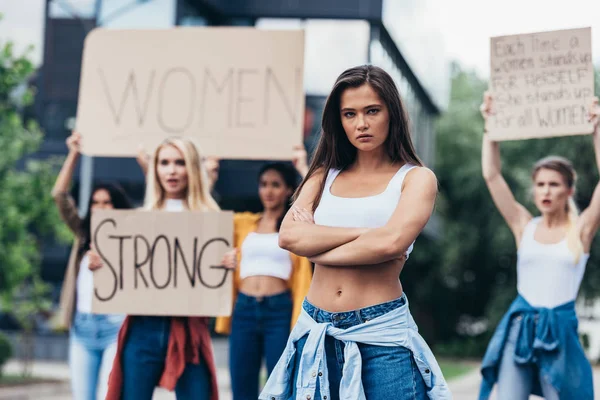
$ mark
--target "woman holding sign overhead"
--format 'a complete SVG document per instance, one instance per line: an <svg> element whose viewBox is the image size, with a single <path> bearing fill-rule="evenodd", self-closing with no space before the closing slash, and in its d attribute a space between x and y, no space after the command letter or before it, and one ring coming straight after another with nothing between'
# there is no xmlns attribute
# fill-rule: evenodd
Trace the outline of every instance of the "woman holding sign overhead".
<svg viewBox="0 0 600 400"><path fill-rule="evenodd" d="M157 385L174 391L178 400L197 399L217 400L218 396L215 368L207 318L195 317L128 316L119 335L119 348L110 378L108 400L150 400ZM210 194L207 174L202 164L198 150L190 140L181 138L170 138L162 142L154 152L148 169L145 202L145 209L173 212L188 210L206 211L219 210L218 206Z"/></svg>
<svg viewBox="0 0 600 400"><path fill-rule="evenodd" d="M69 152L57 178L52 193L61 216L75 236L75 241L73 245L61 293L60 306L60 325L70 328L69 363L73 396L74 400L84 400L105 399L109 374L117 348L117 335L124 317L116 315L99 315L91 313L93 286L93 274L91 270L97 266L100 257L90 247L91 234L90 230L91 212L98 209L127 209L132 207L122 188L114 184L96 185L93 190L85 217L80 219L75 203L69 192L72 178L80 152L81 136L74 132L66 141Z"/></svg>
<svg viewBox="0 0 600 400"><path fill-rule="evenodd" d="M551 156L538 160L532 172L534 202L541 215L535 218L516 200L501 174L499 145L484 134L482 153L482 167L485 180L494 202L514 234L518 249L517 268L517 283L518 295L501 321L492 338L482 364L483 380L479 399L488 399L494 383L498 383L498 399L527 400L530 394L540 395L547 399L566 399L593 400L592 371L578 338L575 302L589 256L592 241L600 225L600 183L596 186L589 207L579 214L573 198L576 180L576 174L571 163L562 157ZM596 99L587 116L594 126L593 140L598 167L600 170L600 135L599 128L600 108ZM486 93L481 110L486 123L494 111L493 99Z"/></svg>
<svg viewBox="0 0 600 400"><path fill-rule="evenodd" d="M415 240L431 216L437 192L437 182L434 174L422 165L412 145L407 115L396 86L390 75L378 67L368 65L348 69L338 77L324 107L320 140L307 175L297 192L296 200L282 222L279 239L282 248L308 258L315 263L314 276L299 318L291 334L285 350L261 394L259 399L318 399L327 400L350 399L450 399L451 395L434 356L417 331L399 277Z"/></svg>
<svg viewBox="0 0 600 400"><path fill-rule="evenodd" d="M230 333L229 362L233 400L256 400L259 393L259 374L263 358L266 362L267 374L271 373L284 349L292 326L297 319L311 280L312 270L311 264L306 258L297 256L279 247L278 240L281 223L290 203L291 197L297 186L297 174L304 176L306 172L306 151L300 147L295 152L294 164L296 170L290 165L282 163L269 163L262 167L258 175L258 193L264 212L257 214L245 212L234 215L234 250L224 257L223 263L227 268L235 269L234 288L235 307L231 318L218 318L215 330L220 333Z"/></svg>

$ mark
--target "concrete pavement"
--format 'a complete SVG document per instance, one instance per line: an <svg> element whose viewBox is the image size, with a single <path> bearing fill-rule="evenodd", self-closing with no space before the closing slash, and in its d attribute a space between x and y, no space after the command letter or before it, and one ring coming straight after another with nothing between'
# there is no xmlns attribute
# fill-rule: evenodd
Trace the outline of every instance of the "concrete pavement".
<svg viewBox="0 0 600 400"><path fill-rule="evenodd" d="M67 363L36 362L33 366L32 376L57 380L60 383L46 384L39 384L18 388L0 388L0 400L71 400L69 381L69 369ZM220 400L232 400L229 375L227 366L228 354L228 347L227 340L223 338L215 338L213 342L220 396ZM455 400L476 400L481 380L479 372L476 368L469 373L449 382L450 388ZM154 400L175 400L174 394L162 389L157 389L154 396ZM21 365L16 361L11 361L4 367L4 372L8 374L19 374ZM600 366L594 369L594 379L595 393L600 393ZM493 395L491 400L499 400Z"/></svg>

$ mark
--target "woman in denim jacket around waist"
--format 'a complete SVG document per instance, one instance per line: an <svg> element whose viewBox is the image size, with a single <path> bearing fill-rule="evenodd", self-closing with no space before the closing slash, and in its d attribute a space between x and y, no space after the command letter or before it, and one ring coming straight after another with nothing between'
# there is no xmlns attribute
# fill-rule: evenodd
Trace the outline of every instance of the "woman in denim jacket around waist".
<svg viewBox="0 0 600 400"><path fill-rule="evenodd" d="M379 67L361 66L344 71L338 78L324 108L320 141L307 175L297 192L295 203L284 219L280 232L279 246L315 262L314 276L299 319L290 336L286 349L261 394L260 399L278 400L297 399L450 399L450 394L435 358L420 335L410 314L399 276L414 242L431 216L437 192L437 182L434 174L422 165L415 152L411 139L406 112L392 78Z"/></svg>
<svg viewBox="0 0 600 400"><path fill-rule="evenodd" d="M117 336L124 317L117 315L100 315L91 313L93 286L93 274L91 270L98 266L100 256L90 249L90 227L91 211L97 209L131 209L130 201L119 186L112 184L95 185L85 217L81 218L69 190L73 174L80 152L81 135L74 133L66 140L69 152L58 176L52 193L61 216L75 236L74 242L61 293L60 308L61 326L70 327L69 361L73 399L78 400L87 400L104 399L107 391L108 377L117 348Z"/></svg>
<svg viewBox="0 0 600 400"><path fill-rule="evenodd" d="M578 338L575 302L588 259L592 241L600 224L600 185L596 186L589 207L579 215L573 198L575 189L576 174L571 163L562 157L551 156L538 160L532 172L534 203L542 215L534 218L527 209L517 202L502 175L498 143L484 135L482 151L482 169L485 180L494 202L514 234L518 249L517 268L517 282L518 296L498 326L485 354L482 366L483 380L479 399L488 399L495 382L498 383L498 400L526 400L532 393L548 399L577 400L590 400L594 399L591 366L586 358ZM597 164L600 169L600 137L598 125L600 111L597 97L590 109L588 116L594 127L593 140ZM493 97L486 93L481 110L487 126L494 113Z"/></svg>

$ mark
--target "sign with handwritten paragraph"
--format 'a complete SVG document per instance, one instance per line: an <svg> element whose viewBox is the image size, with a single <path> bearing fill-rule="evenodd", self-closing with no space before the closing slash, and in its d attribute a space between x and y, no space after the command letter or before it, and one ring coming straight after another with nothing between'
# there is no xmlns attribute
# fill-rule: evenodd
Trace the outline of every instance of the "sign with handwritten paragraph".
<svg viewBox="0 0 600 400"><path fill-rule="evenodd" d="M491 68L489 88L493 98L493 116L488 120L487 129L491 138L495 140L510 140L584 134L592 133L593 127L587 120L586 115L594 94L594 71L592 63L591 42L591 28L576 29L497 37L491 38Z"/></svg>

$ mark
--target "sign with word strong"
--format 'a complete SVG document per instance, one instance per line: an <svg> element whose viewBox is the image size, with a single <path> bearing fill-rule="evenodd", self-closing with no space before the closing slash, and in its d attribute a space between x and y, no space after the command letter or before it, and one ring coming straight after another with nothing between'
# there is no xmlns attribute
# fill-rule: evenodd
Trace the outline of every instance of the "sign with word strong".
<svg viewBox="0 0 600 400"><path fill-rule="evenodd" d="M491 138L495 140L505 140L574 135L592 133L593 127L587 120L586 115L594 94L594 75L591 50L591 28L578 29L497 37L491 38L491 63L490 88L493 98L495 115L489 119L487 128Z"/></svg>
<svg viewBox="0 0 600 400"><path fill-rule="evenodd" d="M112 314L182 316L229 316L232 309L232 279L228 270L221 266L222 257L231 247L233 231L233 214L229 212L176 212L129 210L99 210L92 213L92 245L103 261L103 266L94 272L94 283L92 309L93 313Z"/></svg>
<svg viewBox="0 0 600 400"><path fill-rule="evenodd" d="M164 139L171 136L190 137L200 148L201 154L231 159L291 159L294 145L302 144L302 128L304 113L303 71L304 45L304 31L274 31L251 28L177 28L166 30L113 30L95 29L85 40L76 125L76 130L83 135L82 152L93 156L135 156L141 146L150 151Z"/></svg>

